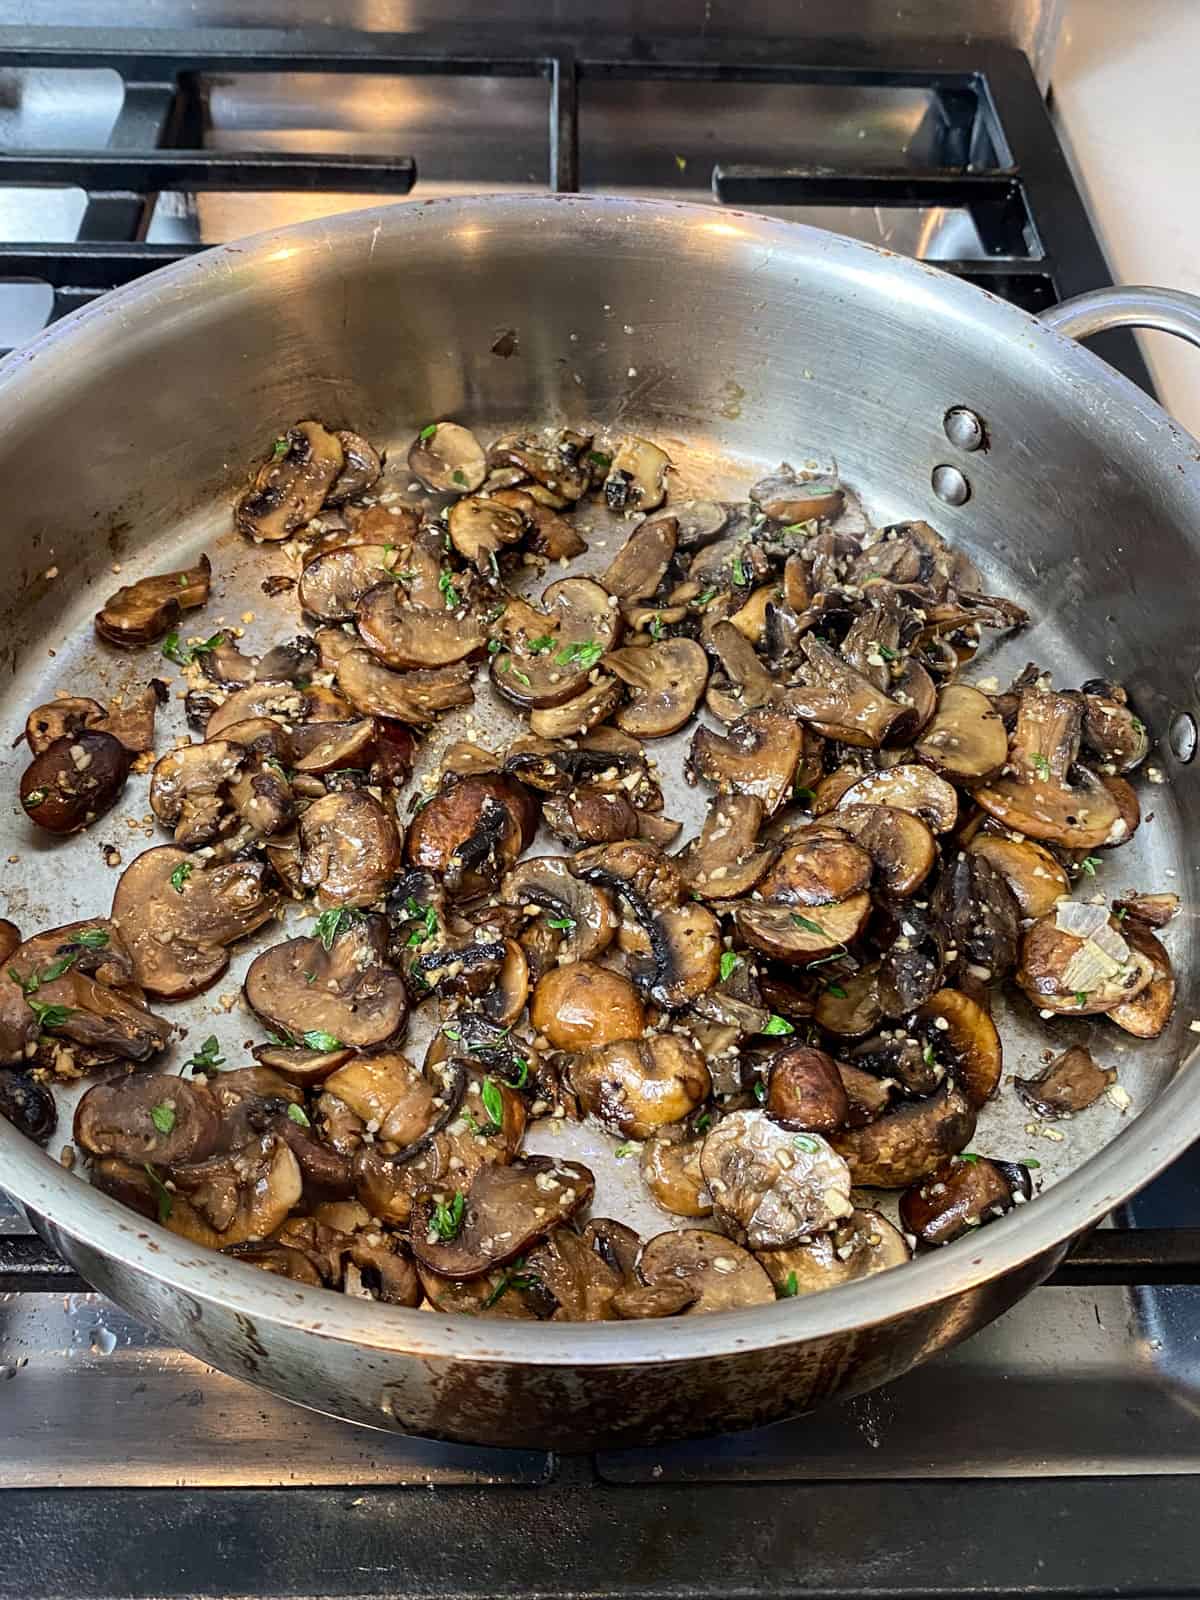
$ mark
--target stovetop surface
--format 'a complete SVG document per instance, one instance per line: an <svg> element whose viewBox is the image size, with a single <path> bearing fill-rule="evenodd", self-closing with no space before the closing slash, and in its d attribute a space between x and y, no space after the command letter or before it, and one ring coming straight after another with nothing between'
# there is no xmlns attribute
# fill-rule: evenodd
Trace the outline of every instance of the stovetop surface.
<svg viewBox="0 0 1200 1600"><path fill-rule="evenodd" d="M1200 1594L1200 1288L1138 1285L1127 1270L1118 1284L1043 1287L982 1334L882 1390L796 1421L728 1438L576 1457L450 1446L357 1429L255 1391L166 1346L96 1294L40 1289L0 1294L0 1597L199 1596ZM1001 47L819 54L767 40L568 38L547 27L528 48L484 27L469 38L334 34L0 29L0 346L22 343L48 320L180 253L268 226L382 200L540 187L731 202L830 227L937 262L1034 310L1108 280L1103 259L1026 63ZM1120 1221L1150 1228L1200 1224L1200 1161L1191 1156L1144 1194ZM1118 335L1095 347L1143 384L1147 375L1132 340ZM27 1226L0 1198L0 1243Z"/></svg>

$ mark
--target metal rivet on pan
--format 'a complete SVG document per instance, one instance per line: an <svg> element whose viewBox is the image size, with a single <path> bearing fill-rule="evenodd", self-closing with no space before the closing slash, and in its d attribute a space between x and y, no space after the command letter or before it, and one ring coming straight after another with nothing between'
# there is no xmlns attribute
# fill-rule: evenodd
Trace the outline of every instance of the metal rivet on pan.
<svg viewBox="0 0 1200 1600"><path fill-rule="evenodd" d="M962 506L970 497L971 491L969 482L964 475L957 467L946 464L939 464L932 470L931 481L933 490L939 499L951 506Z"/></svg>
<svg viewBox="0 0 1200 1600"><path fill-rule="evenodd" d="M1197 728L1195 719L1190 713L1182 711L1175 714L1170 724L1168 737L1171 750L1175 757L1182 763L1189 763L1196 754L1197 742Z"/></svg>
<svg viewBox="0 0 1200 1600"><path fill-rule="evenodd" d="M986 446L987 438L985 426L979 415L967 407L956 406L946 412L943 422L944 431L948 440L958 448L966 452L974 452Z"/></svg>

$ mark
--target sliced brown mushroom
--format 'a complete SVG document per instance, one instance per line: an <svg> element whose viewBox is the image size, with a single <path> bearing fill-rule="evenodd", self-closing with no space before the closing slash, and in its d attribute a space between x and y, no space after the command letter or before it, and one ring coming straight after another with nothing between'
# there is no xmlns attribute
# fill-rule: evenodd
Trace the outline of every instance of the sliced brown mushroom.
<svg viewBox="0 0 1200 1600"><path fill-rule="evenodd" d="M615 719L618 727L633 736L643 738L663 737L678 730L690 719L703 695L708 675L708 659L702 647L694 640L675 638L645 647L622 649L609 653L604 664L631 690L629 703L619 710Z"/></svg>
<svg viewBox="0 0 1200 1600"><path fill-rule="evenodd" d="M864 891L835 904L809 908L814 913L795 911L786 906L747 901L738 902L731 906L739 933L743 940L764 954L790 964L804 965L839 953L858 936L865 926L871 911L871 896Z"/></svg>
<svg viewBox="0 0 1200 1600"><path fill-rule="evenodd" d="M1161 929L1177 916L1181 908L1180 897L1175 893L1155 894L1129 894L1113 901L1114 910L1118 915L1124 914L1154 929Z"/></svg>
<svg viewBox="0 0 1200 1600"><path fill-rule="evenodd" d="M365 595L383 583L392 582L403 592L402 572L405 566L406 546L356 543L352 546L327 549L306 563L300 576L298 594L302 608L310 616L329 623L351 621L356 617L358 605Z"/></svg>
<svg viewBox="0 0 1200 1600"><path fill-rule="evenodd" d="M245 997L253 1012L288 1044L316 1051L379 1050L401 1036L409 1010L403 980L385 965L387 934L384 918L370 916L350 921L336 932L327 947L321 938L294 938L258 954L245 977Z"/></svg>
<svg viewBox="0 0 1200 1600"><path fill-rule="evenodd" d="M390 718L414 726L430 725L445 710L472 704L474 699L470 667L465 664L399 673L384 666L368 651L354 648L341 657L337 669L338 686L356 710L367 715Z"/></svg>
<svg viewBox="0 0 1200 1600"><path fill-rule="evenodd" d="M143 1074L94 1085L81 1099L75 1112L73 1139L91 1157L115 1157L134 1164L167 1165L182 1161L204 1159L216 1149L222 1129L218 1106L207 1086L169 1075Z"/></svg>
<svg viewBox="0 0 1200 1600"><path fill-rule="evenodd" d="M838 1220L851 1214L850 1173L845 1162L818 1133L789 1133L761 1111L737 1111L724 1116L705 1137L700 1166L713 1199L715 1218L740 1242L755 1250L782 1247L832 1228Z"/></svg>
<svg viewBox="0 0 1200 1600"><path fill-rule="evenodd" d="M905 708L848 665L838 652L813 635L804 635L798 647L798 663L782 702L790 714L812 724L822 734L851 746L878 748Z"/></svg>
<svg viewBox="0 0 1200 1600"><path fill-rule="evenodd" d="M698 903L687 903L682 906L661 912L643 924L650 946L649 961L634 963L634 975L657 1004L669 1010L679 1010L698 998L718 982L721 951L720 926L712 912Z"/></svg>
<svg viewBox="0 0 1200 1600"><path fill-rule="evenodd" d="M848 1108L845 1125L851 1128L861 1127L883 1115L893 1103L897 1086L895 1080L879 1077L848 1062L837 1062L837 1069L847 1097Z"/></svg>
<svg viewBox="0 0 1200 1600"><path fill-rule="evenodd" d="M547 1296L532 1274L506 1268L495 1268L479 1278L460 1280L444 1277L418 1262L417 1271L426 1298L437 1311L493 1319L540 1320L548 1313Z"/></svg>
<svg viewBox="0 0 1200 1600"><path fill-rule="evenodd" d="M28 714L25 726L25 739L32 755L39 755L58 740L85 730L104 726L106 714L104 708L94 699L79 697L66 697L37 707Z"/></svg>
<svg viewBox="0 0 1200 1600"><path fill-rule="evenodd" d="M841 514L845 503L844 492L834 479L823 477L800 478L791 467L784 464L779 470L756 483L750 490L750 498L770 520L784 524L801 523L816 520L832 521Z"/></svg>
<svg viewBox="0 0 1200 1600"><path fill-rule="evenodd" d="M124 788L132 760L129 750L111 734L100 730L83 730L55 740L33 759L22 775L19 787L20 802L28 818L39 827L57 835L76 833L109 811Z"/></svg>
<svg viewBox="0 0 1200 1600"><path fill-rule="evenodd" d="M721 667L710 679L705 701L710 711L724 721L732 723L749 711L773 704L781 695L781 687L767 670L753 646L733 622L723 620L715 624L708 635L707 644Z"/></svg>
<svg viewBox="0 0 1200 1600"><path fill-rule="evenodd" d="M310 714L311 706L305 690L293 684L282 682L259 682L231 693L208 715L204 729L206 739L223 738L229 729L247 721L274 720L287 727L304 721Z"/></svg>
<svg viewBox="0 0 1200 1600"><path fill-rule="evenodd" d="M19 928L9 920L0 918L0 963L6 963L22 942L22 938Z"/></svg>
<svg viewBox="0 0 1200 1600"><path fill-rule="evenodd" d="M369 589L357 606L358 628L365 646L387 666L398 669L447 667L481 653L486 639L480 623L460 605L439 611L409 604L401 586L390 582ZM449 583L446 590L458 591Z"/></svg>
<svg viewBox="0 0 1200 1600"><path fill-rule="evenodd" d="M832 1232L821 1234L790 1248L762 1251L757 1258L768 1274L782 1299L802 1296L857 1280L907 1263L912 1256L902 1234L877 1210L855 1210L849 1218L839 1223Z"/></svg>
<svg viewBox="0 0 1200 1600"><path fill-rule="evenodd" d="M817 824L797 830L790 836L774 864L758 884L758 892L766 902L799 907L825 908L858 894L867 888L871 879L873 863L867 851L846 837L841 831Z"/></svg>
<svg viewBox="0 0 1200 1600"><path fill-rule="evenodd" d="M1024 934L1016 981L1038 1008L1077 1016L1108 1012L1123 1002L1132 1001L1149 987L1154 977L1154 963L1133 946L1104 907L1066 900L1058 902L1054 912L1033 923Z"/></svg>
<svg viewBox="0 0 1200 1600"><path fill-rule="evenodd" d="M1125 691L1120 685L1095 680L1082 686L1084 701L1082 735L1085 746L1102 762L1121 774L1131 771L1144 760L1150 749L1150 738L1145 726L1129 707Z"/></svg>
<svg viewBox="0 0 1200 1600"><path fill-rule="evenodd" d="M166 845L142 853L124 872L115 891L112 915L131 953L137 981L150 995L171 999L185 998L206 988L223 973L230 960L226 946L254 931L276 913L278 893L267 885L268 869L260 862L241 860L214 867L200 867L186 852Z"/></svg>
<svg viewBox="0 0 1200 1600"><path fill-rule="evenodd" d="M978 974L984 981L1008 977L1016 964L1020 938L1021 909L1003 874L983 854L963 852L945 864L929 901L931 915L943 931L950 947L957 950L959 960L980 969Z"/></svg>
<svg viewBox="0 0 1200 1600"><path fill-rule="evenodd" d="M199 744L186 745L161 757L153 771L149 792L149 804L156 818L165 826L173 829L175 843L182 848L194 848L217 839L231 822L227 789L242 768L247 753L242 746L218 738Z"/></svg>
<svg viewBox="0 0 1200 1600"><path fill-rule="evenodd" d="M901 1101L879 1117L859 1127L851 1127L831 1135L831 1144L846 1160L854 1183L865 1187L904 1188L926 1175L946 1156L958 1153L968 1145L975 1131L976 1114L966 1095L949 1077L937 1092L923 1099Z"/></svg>
<svg viewBox="0 0 1200 1600"><path fill-rule="evenodd" d="M826 1031L845 1038L858 1038L869 1034L879 1023L884 1013L877 964L869 964L853 972L839 972L834 986L827 984L817 999L814 1016L818 1024Z"/></svg>
<svg viewBox="0 0 1200 1600"><path fill-rule="evenodd" d="M63 1076L78 1076L77 1060L96 1065L120 1059L143 1062L164 1049L171 1039L171 1027L147 1008L134 980L131 957L114 924L79 922L51 929L26 941L13 952L0 977L0 1060L11 1063L32 1059L41 1035L53 1036L55 1047L46 1065ZM87 943L103 938L106 942L98 951ZM58 1058L59 1041L68 1050L64 1059Z"/></svg>
<svg viewBox="0 0 1200 1600"><path fill-rule="evenodd" d="M321 1286L325 1281L317 1268L305 1252L293 1246L277 1243L247 1241L240 1244L225 1246L222 1252L234 1259L245 1262L275 1275L312 1286Z"/></svg>
<svg viewBox="0 0 1200 1600"><path fill-rule="evenodd" d="M556 923L562 924L559 952L566 962L592 961L609 947L616 933L616 917L607 894L572 872L570 863L563 857L532 857L522 862L506 875L501 886L501 897L506 903L539 907L546 911Z"/></svg>
<svg viewBox="0 0 1200 1600"><path fill-rule="evenodd" d="M448 892L461 898L492 890L531 842L537 823L537 803L513 777L499 773L444 780L442 788L410 823L406 848L407 863L443 876Z"/></svg>
<svg viewBox="0 0 1200 1600"><path fill-rule="evenodd" d="M549 969L538 982L531 999L530 1020L535 1031L546 1038L555 1049L575 1051L641 1038L646 1028L645 1011L634 985L624 975L590 961L576 961Z"/></svg>
<svg viewBox="0 0 1200 1600"><path fill-rule="evenodd" d="M269 1132L228 1153L171 1168L173 1188L186 1199L186 1206L174 1203L165 1219L167 1227L200 1244L212 1245L215 1232L217 1247L271 1237L301 1198L303 1183L298 1161L283 1136ZM198 1231L193 1224L197 1216L203 1226Z"/></svg>
<svg viewBox="0 0 1200 1600"><path fill-rule="evenodd" d="M689 889L706 898L735 898L752 890L773 862L776 852L774 846L758 844L758 834L763 818L763 804L756 796L730 794L714 797L699 836L675 857L678 869Z"/></svg>
<svg viewBox="0 0 1200 1600"><path fill-rule="evenodd" d="M271 453L259 468L253 485L238 499L234 511L235 526L252 540L274 542L284 540L317 515L344 467L345 456L341 440L316 421L308 420L297 423L274 441Z"/></svg>
<svg viewBox="0 0 1200 1600"><path fill-rule="evenodd" d="M252 1053L258 1062L279 1074L293 1084L305 1086L321 1083L337 1069L351 1059L354 1051L344 1048L322 1050L300 1047L267 1045L255 1047Z"/></svg>
<svg viewBox="0 0 1200 1600"><path fill-rule="evenodd" d="M827 823L849 834L870 855L881 889L894 898L906 898L914 894L931 872L937 856L937 843L929 826L916 814L887 804L842 804L828 815Z"/></svg>
<svg viewBox="0 0 1200 1600"><path fill-rule="evenodd" d="M1011 754L1015 775L993 780L974 789L974 800L1007 829L1066 848L1088 850L1124 842L1132 830L1116 799L1101 778L1076 762L1081 736L1081 710L1077 697L1026 688L1021 694Z"/></svg>
<svg viewBox="0 0 1200 1600"><path fill-rule="evenodd" d="M184 610L199 607L208 600L212 567L206 555L202 555L194 567L143 579L132 585L123 586L107 599L94 621L96 633L108 642L123 648L134 648L159 639L177 624Z"/></svg>
<svg viewBox="0 0 1200 1600"><path fill-rule="evenodd" d="M529 525L527 543L530 550L545 556L551 561L569 560L587 550L587 544L571 524L549 507L540 503L523 490L513 488L488 491L491 499L520 511Z"/></svg>
<svg viewBox="0 0 1200 1600"><path fill-rule="evenodd" d="M693 776L716 785L718 792L754 796L760 800L768 817L791 797L796 771L804 749L804 735L795 720L779 712L756 710L749 712L722 735L704 726L697 729L692 741L688 767Z"/></svg>
<svg viewBox="0 0 1200 1600"><path fill-rule="evenodd" d="M1074 1115L1095 1103L1118 1076L1114 1070L1099 1067L1087 1049L1081 1046L1071 1046L1054 1059L1044 1071L1035 1078L1016 1077L1013 1081L1021 1100L1040 1116L1051 1119Z"/></svg>
<svg viewBox="0 0 1200 1600"><path fill-rule="evenodd" d="M568 793L548 795L542 807L543 822L555 836L573 849L642 835L641 822L644 813L639 813L623 793L589 785L585 785ZM673 826L672 836L678 831L678 825Z"/></svg>
<svg viewBox="0 0 1200 1600"><path fill-rule="evenodd" d="M1017 903L1022 917L1038 919L1053 911L1056 901L1070 895L1070 883L1064 868L1046 848L1030 840L1015 840L996 834L977 832L966 847L969 852L983 857L1003 876Z"/></svg>
<svg viewBox="0 0 1200 1600"><path fill-rule="evenodd" d="M830 1132L847 1122L849 1103L835 1060L823 1051L809 1046L799 1045L784 1050L772 1058L769 1064L765 1110L771 1120L791 1131Z"/></svg>
<svg viewBox="0 0 1200 1600"><path fill-rule="evenodd" d="M621 684L614 677L600 676L581 693L559 705L535 710L530 715L530 728L533 733L545 739L559 739L592 732L614 712L620 704L622 697Z"/></svg>
<svg viewBox="0 0 1200 1600"><path fill-rule="evenodd" d="M647 1242L638 1263L638 1271L651 1291L670 1291L674 1300L651 1312L640 1309L646 1303L641 1297L633 1301L633 1312L624 1310L620 1295L614 1298L614 1307L620 1315L661 1315L706 1313L772 1304L776 1297L769 1276L751 1254L723 1234L692 1228L661 1233ZM678 1305L681 1288L690 1291L696 1297L690 1306Z"/></svg>
<svg viewBox="0 0 1200 1600"><path fill-rule="evenodd" d="M1126 940L1135 952L1151 964L1152 980L1137 996L1114 1007L1108 1013L1110 1019L1126 1032L1138 1038L1156 1038L1164 1031L1172 1014L1176 992L1176 985L1171 962L1167 952L1161 943L1147 927L1136 919L1130 919L1123 926Z"/></svg>
<svg viewBox="0 0 1200 1600"><path fill-rule="evenodd" d="M347 430L338 430L336 436L343 449L344 465L327 494L325 503L330 506L339 506L364 494L374 486L382 472L381 458L373 446L360 434Z"/></svg>
<svg viewBox="0 0 1200 1600"><path fill-rule="evenodd" d="M544 711L574 700L586 691L597 664L616 643L620 629L620 618L603 587L589 578L567 578L553 583L543 593L541 610L511 600L497 624L499 640L506 647L493 654L490 671L497 690L521 707Z"/></svg>
<svg viewBox="0 0 1200 1600"><path fill-rule="evenodd" d="M469 429L451 421L441 421L424 427L409 448L407 459L409 468L428 489L441 493L460 494L474 493L483 483L487 469L485 453L475 436Z"/></svg>
<svg viewBox="0 0 1200 1600"><path fill-rule="evenodd" d="M717 501L697 499L672 502L669 510L659 511L652 517L647 518L647 522L652 523L661 519L669 519L675 523L677 547L680 551L692 552L701 549L718 539L728 523L730 514L728 507Z"/></svg>
<svg viewBox="0 0 1200 1600"><path fill-rule="evenodd" d="M587 1205L594 1190L594 1176L583 1164L532 1155L510 1166L486 1165L476 1175L467 1194L461 1224L449 1239L438 1225L438 1190L423 1192L414 1202L411 1226L412 1250L420 1263L443 1276L458 1279L476 1278L525 1254L534 1243Z"/></svg>
<svg viewBox="0 0 1200 1600"><path fill-rule="evenodd" d="M958 1084L974 1108L981 1107L998 1089L1002 1071L1002 1047L998 1032L990 1017L979 1003L959 990L944 987L926 1001L917 1014L917 1018L936 1057L948 1061Z"/></svg>
<svg viewBox="0 0 1200 1600"><path fill-rule="evenodd" d="M604 483L604 495L610 510L617 512L650 511L661 505L666 495L666 479L671 463L666 453L649 441L635 436L623 440L614 456Z"/></svg>
<svg viewBox="0 0 1200 1600"><path fill-rule="evenodd" d="M845 789L836 803L836 810L853 806L885 804L900 810L910 812L924 820L935 833L948 832L954 827L958 813L958 798L955 790L947 781L924 766L904 763L863 777Z"/></svg>
<svg viewBox="0 0 1200 1600"><path fill-rule="evenodd" d="M380 802L364 790L346 790L315 801L300 818L301 882L315 891L316 902L322 909L367 906L381 899L401 868L401 839L395 822Z"/></svg>
<svg viewBox="0 0 1200 1600"><path fill-rule="evenodd" d="M605 589L622 600L635 600L649 597L657 591L675 554L677 529L673 517L665 515L644 523L632 533L599 580Z"/></svg>
<svg viewBox="0 0 1200 1600"><path fill-rule="evenodd" d="M326 1079L326 1091L341 1100L376 1134L377 1139L409 1152L434 1129L441 1112L447 1109L447 1098L440 1085L432 1082L404 1056L394 1051L356 1057ZM451 1120L457 1109L451 1102L445 1121Z"/></svg>
<svg viewBox="0 0 1200 1600"><path fill-rule="evenodd" d="M703 1138L672 1138L673 1129L666 1129L645 1142L640 1155L640 1173L650 1195L663 1209L675 1215L693 1218L711 1215L714 1206L700 1166Z"/></svg>
<svg viewBox="0 0 1200 1600"><path fill-rule="evenodd" d="M992 777L1005 763L1008 753L1008 736L1002 719L986 695L971 686L953 683L945 686L938 693L936 711L914 746L915 753L944 776L954 781L969 783Z"/></svg>
<svg viewBox="0 0 1200 1600"><path fill-rule="evenodd" d="M570 1083L583 1109L620 1137L645 1139L662 1126L680 1121L707 1098L711 1090L711 1077L698 1051L678 1035L665 1033L637 1040L627 1040L595 1048L576 1058L569 1067Z"/></svg>
<svg viewBox="0 0 1200 1600"><path fill-rule="evenodd" d="M490 570L492 561L500 550L521 541L527 530L527 519L518 509L490 498L472 494L459 499L450 508L447 521L451 542L458 553L484 573Z"/></svg>
<svg viewBox="0 0 1200 1600"><path fill-rule="evenodd" d="M899 1204L900 1223L914 1237L922 1248L942 1246L1011 1210L1018 1201L1028 1201L1033 1191L1026 1168L981 1157L950 1156L902 1195Z"/></svg>
<svg viewBox="0 0 1200 1600"><path fill-rule="evenodd" d="M57 1129L57 1110L54 1095L46 1085L35 1080L29 1073L0 1068L0 1115L35 1143L45 1145Z"/></svg>
<svg viewBox="0 0 1200 1600"><path fill-rule="evenodd" d="M559 1227L532 1250L524 1262L524 1269L556 1303L555 1320L578 1322L609 1320L614 1316L612 1305L613 1296L622 1286L622 1277L587 1246L584 1240L569 1227Z"/></svg>
<svg viewBox="0 0 1200 1600"><path fill-rule="evenodd" d="M377 737L377 728L373 719L368 717L346 722L321 722L308 724L294 732L295 772L303 774L328 774L346 768L358 771L370 764ZM258 831L277 831L278 823L274 829Z"/></svg>

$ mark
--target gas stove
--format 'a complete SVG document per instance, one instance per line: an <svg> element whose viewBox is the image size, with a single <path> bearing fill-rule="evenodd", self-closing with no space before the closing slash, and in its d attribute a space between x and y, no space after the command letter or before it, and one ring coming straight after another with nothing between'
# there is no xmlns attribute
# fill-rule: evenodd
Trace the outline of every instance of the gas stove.
<svg viewBox="0 0 1200 1600"><path fill-rule="evenodd" d="M1200 1593L1200 1164L1191 1155L1076 1251L1054 1280L974 1339L882 1390L797 1421L723 1439L575 1457L450 1446L356 1429L248 1388L168 1346L86 1288L0 1197L0 1597L479 1595L1179 1595ZM472 192L538 189L640 194L743 207L823 225L929 260L1032 310L1109 281L1105 262L1025 56L1004 44L820 47L768 37L460 28L452 35L232 30L207 25L194 31L0 27L0 346L20 346L48 321L169 260L250 231L360 205ZM1095 348L1147 389L1150 381L1132 338L1115 334Z"/></svg>

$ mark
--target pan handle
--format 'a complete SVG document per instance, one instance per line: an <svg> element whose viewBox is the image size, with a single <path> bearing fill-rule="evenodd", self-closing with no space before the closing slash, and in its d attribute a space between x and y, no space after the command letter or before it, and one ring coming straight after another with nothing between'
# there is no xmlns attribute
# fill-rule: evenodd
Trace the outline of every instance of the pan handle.
<svg viewBox="0 0 1200 1600"><path fill-rule="evenodd" d="M1095 290L1067 300L1041 313L1039 319L1046 326L1076 339L1085 339L1097 333L1117 328L1144 328L1171 333L1200 348L1200 297L1180 291L1146 286L1122 286Z"/></svg>

